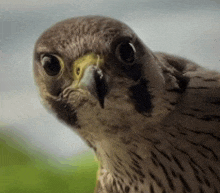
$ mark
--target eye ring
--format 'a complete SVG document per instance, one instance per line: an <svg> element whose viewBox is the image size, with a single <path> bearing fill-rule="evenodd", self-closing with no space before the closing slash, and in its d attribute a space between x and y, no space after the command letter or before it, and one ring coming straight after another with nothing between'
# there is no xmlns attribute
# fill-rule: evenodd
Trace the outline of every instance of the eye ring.
<svg viewBox="0 0 220 193"><path fill-rule="evenodd" d="M53 54L43 54L41 58L41 62L42 66L47 74L47 75L51 76L55 76L59 74L60 73L63 66L63 62L62 62L61 58Z"/></svg>
<svg viewBox="0 0 220 193"><path fill-rule="evenodd" d="M126 42L122 42L117 45L116 50L116 56L119 60L125 64L133 65L135 60L136 54L136 50L134 46L131 42L127 41Z"/></svg>

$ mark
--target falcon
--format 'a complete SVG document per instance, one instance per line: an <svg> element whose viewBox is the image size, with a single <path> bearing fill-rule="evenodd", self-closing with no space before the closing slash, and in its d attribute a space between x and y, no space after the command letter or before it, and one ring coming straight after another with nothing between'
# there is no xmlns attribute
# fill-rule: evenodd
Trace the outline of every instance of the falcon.
<svg viewBox="0 0 220 193"><path fill-rule="evenodd" d="M44 32L36 42L34 53L34 76L45 106L59 119L71 127L94 151L100 163L95 193L220 193L220 76L218 72L206 70L193 62L183 58L159 52L152 52L126 24L111 18L99 16L86 16L67 19L56 24Z"/></svg>

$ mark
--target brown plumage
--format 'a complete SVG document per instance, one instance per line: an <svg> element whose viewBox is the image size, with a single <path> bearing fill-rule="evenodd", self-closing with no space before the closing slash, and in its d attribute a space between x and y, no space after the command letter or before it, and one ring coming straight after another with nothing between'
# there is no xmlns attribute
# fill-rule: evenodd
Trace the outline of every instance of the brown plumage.
<svg viewBox="0 0 220 193"><path fill-rule="evenodd" d="M101 164L96 192L101 193L175 193L187 192L198 193L215 193L220 192L220 73L209 71L186 59L162 53L155 53L148 49L132 30L124 24L114 19L96 16L88 16L69 19L56 24L42 34L36 43L34 57L34 70L35 78L45 105L61 120L73 128L94 150Z"/></svg>

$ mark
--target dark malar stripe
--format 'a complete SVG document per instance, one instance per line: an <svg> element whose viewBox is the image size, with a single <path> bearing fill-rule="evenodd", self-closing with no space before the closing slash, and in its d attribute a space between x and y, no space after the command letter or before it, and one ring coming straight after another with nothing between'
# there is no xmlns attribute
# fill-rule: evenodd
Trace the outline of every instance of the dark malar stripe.
<svg viewBox="0 0 220 193"><path fill-rule="evenodd" d="M78 123L78 119L76 110L72 107L72 105L67 102L67 100L61 97L61 100L56 100L52 98L48 97L45 99L50 102L49 103L56 113L57 117L64 122L72 127L74 126L74 128L79 129L81 129L79 124Z"/></svg>
<svg viewBox="0 0 220 193"><path fill-rule="evenodd" d="M153 107L153 105L151 101L153 97L148 90L148 81L142 78L141 78L138 84L134 86L130 87L130 96L131 98L134 102L136 110L141 113L143 112L150 113L152 111Z"/></svg>

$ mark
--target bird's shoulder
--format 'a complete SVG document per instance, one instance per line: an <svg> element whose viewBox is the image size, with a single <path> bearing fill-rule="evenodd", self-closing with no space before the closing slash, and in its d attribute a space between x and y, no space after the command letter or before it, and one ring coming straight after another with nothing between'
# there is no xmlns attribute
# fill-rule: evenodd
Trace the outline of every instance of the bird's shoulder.
<svg viewBox="0 0 220 193"><path fill-rule="evenodd" d="M201 66L200 66L194 62L184 58L177 56L159 52L155 53L155 55L157 58L164 74L168 73L176 78L177 82L180 86L184 86L184 88L185 89L189 91L190 90L197 90L202 89L205 91L216 88L216 91L219 90L220 84L220 73L216 71L209 70ZM181 84L183 84L182 80L186 80L185 81L184 85ZM220 92L215 93L218 94L220 98Z"/></svg>
<svg viewBox="0 0 220 193"><path fill-rule="evenodd" d="M212 71L204 68L189 60L180 57L162 53L156 53L156 56L162 64L162 68L168 71L175 78L178 85L183 86L182 90L178 90L181 92L178 102L175 106L175 110L170 116L170 120L173 125L175 121L184 126L190 128L208 132L213 129L220 137L220 133L216 131L218 131L220 127L220 73L216 71ZM179 92L176 90L172 90L172 89L167 92ZM185 83L181 83L181 81L185 81Z"/></svg>

